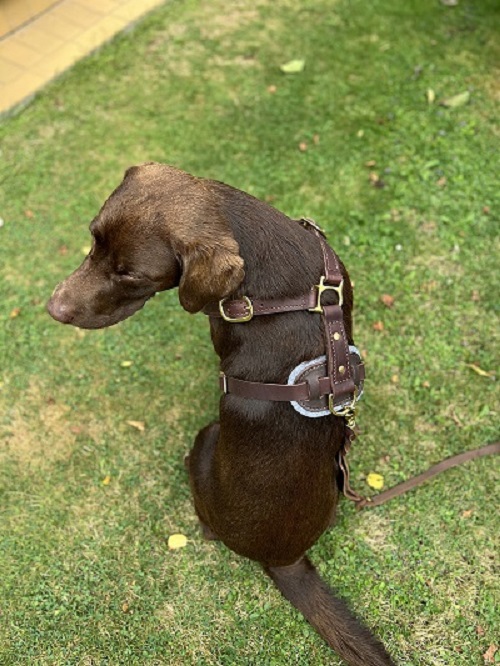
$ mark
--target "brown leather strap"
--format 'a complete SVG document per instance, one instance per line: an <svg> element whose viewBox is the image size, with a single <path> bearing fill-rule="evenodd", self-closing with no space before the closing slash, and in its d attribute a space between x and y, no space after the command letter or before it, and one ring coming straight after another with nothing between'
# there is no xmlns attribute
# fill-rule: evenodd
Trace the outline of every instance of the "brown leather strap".
<svg viewBox="0 0 500 666"><path fill-rule="evenodd" d="M221 374L219 381L221 389L225 394L232 394L249 399L280 401L286 401L307 400L309 396L309 389L308 384L304 382L300 384L292 385L254 382L238 379Z"/></svg>
<svg viewBox="0 0 500 666"><path fill-rule="evenodd" d="M345 403L348 398L354 396L355 386L354 381L352 377L351 366L349 362L349 346L345 329L342 308L338 305L329 305L323 307L327 356L328 372L330 380L330 389L329 393L333 396L333 404L337 405Z"/></svg>
<svg viewBox="0 0 500 666"><path fill-rule="evenodd" d="M221 373L219 380L221 390L226 394L233 394L244 398L251 399L277 401L297 402L311 399L311 390L309 382L302 382L295 385L254 382L228 377ZM320 395L328 395L330 382L329 377L323 377L318 380Z"/></svg>
<svg viewBox="0 0 500 666"><path fill-rule="evenodd" d="M238 320L248 316L250 305L253 311L253 315L268 315L286 312L290 312L308 310L315 306L317 299L315 290L310 290L308 293L296 298L267 300L258 299L252 300L247 298L233 299L226 300L221 303L211 303L204 307L203 313L211 317L222 317L221 308L226 316L229 320Z"/></svg>
<svg viewBox="0 0 500 666"><path fill-rule="evenodd" d="M472 460L489 455L496 455L500 454L500 442L496 442L482 447L464 452L447 458L433 466L424 472L401 483L373 497L363 497L357 496L359 499L352 497L345 493L348 498L356 502L356 508L359 510L378 506L419 486L442 472L455 467ZM345 464L345 453L339 457L344 457L343 461ZM347 478L347 487L348 485L348 476Z"/></svg>
<svg viewBox="0 0 500 666"><path fill-rule="evenodd" d="M326 351L328 367L328 374L330 378L330 393L334 405L344 404L349 398L354 396L355 388L349 361L349 344L344 323L344 317L342 309L343 278L338 257L326 242L324 235L313 229L319 241L323 254L325 273L323 284L324 289L338 290L339 300L337 305L326 305L322 307ZM318 306L321 305L321 292L318 296Z"/></svg>
<svg viewBox="0 0 500 666"><path fill-rule="evenodd" d="M338 480L340 488L346 498L357 503L361 502L365 499L353 490L350 485L350 472L347 460L347 455L352 443L356 437L355 432L350 428L346 426L344 443L340 450L337 453L336 458L338 466L339 477Z"/></svg>

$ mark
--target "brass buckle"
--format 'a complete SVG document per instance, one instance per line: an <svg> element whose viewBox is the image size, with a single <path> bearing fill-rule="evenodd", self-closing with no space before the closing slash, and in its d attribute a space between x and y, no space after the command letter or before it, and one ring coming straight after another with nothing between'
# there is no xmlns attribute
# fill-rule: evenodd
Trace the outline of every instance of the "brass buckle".
<svg viewBox="0 0 500 666"><path fill-rule="evenodd" d="M219 310L220 314L224 321L231 323L242 323L250 321L254 315L253 305L251 301L248 297L244 296L242 298L245 302L246 307L248 308L248 312L240 317L231 318L231 317L227 315L224 309L224 304L228 299L228 297L224 298L219 301Z"/></svg>
<svg viewBox="0 0 500 666"><path fill-rule="evenodd" d="M321 304L321 297L323 293L328 290L332 290L336 292L338 296L339 301L338 305L341 307L343 304L343 292L344 280L341 280L340 285L329 285L325 284L325 276L321 276L319 284L314 287L317 291L317 301L315 307L309 309L310 312L324 313L323 307Z"/></svg>

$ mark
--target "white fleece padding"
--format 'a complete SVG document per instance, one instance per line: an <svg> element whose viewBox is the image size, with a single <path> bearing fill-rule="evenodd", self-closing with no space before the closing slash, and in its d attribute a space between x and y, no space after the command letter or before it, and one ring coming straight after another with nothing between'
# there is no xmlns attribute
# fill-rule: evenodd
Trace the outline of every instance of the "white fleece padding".
<svg viewBox="0 0 500 666"><path fill-rule="evenodd" d="M298 377L311 366L326 363L326 355L324 355L312 360L303 362L293 369L288 379L288 385L294 385ZM311 411L306 409L297 402L293 401L290 403L295 410L302 415L311 418L315 418L332 415L328 408L318 411ZM361 358L360 352L357 347L353 345L349 345L349 352L357 354ZM356 401L360 399L363 393L363 388L356 397ZM333 409L337 411L342 411L342 406L338 406Z"/></svg>

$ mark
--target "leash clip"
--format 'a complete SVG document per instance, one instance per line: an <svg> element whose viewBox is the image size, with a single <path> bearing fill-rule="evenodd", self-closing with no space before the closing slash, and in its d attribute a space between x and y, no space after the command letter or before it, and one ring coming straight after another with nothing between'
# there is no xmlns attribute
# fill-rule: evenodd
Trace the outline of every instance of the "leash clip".
<svg viewBox="0 0 500 666"><path fill-rule="evenodd" d="M333 401L334 399L334 394L329 394L328 398L328 402L329 410L332 415L343 417L345 418L347 427L353 430L356 424L355 419L356 406L357 398L357 389L355 389L353 396L352 401L342 406L335 406Z"/></svg>

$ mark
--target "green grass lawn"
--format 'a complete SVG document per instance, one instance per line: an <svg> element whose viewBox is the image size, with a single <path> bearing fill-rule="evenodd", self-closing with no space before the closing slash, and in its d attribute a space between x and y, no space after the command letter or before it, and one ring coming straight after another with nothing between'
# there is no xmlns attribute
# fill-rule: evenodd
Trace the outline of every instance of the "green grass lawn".
<svg viewBox="0 0 500 666"><path fill-rule="evenodd" d="M317 0L171 1L47 88L23 112L0 123L0 319L0 661L1 665L219 665L230 666L341 664L304 621L281 597L257 565L239 558L219 544L203 542L198 531L182 460L198 429L218 414L217 360L211 348L206 318L182 312L175 292L162 294L132 319L105 331L86 332L54 323L43 308L54 286L81 261L90 238L86 227L129 165L150 160L167 162L201 176L222 180L269 201L291 216L311 215L324 227L356 283L355 339L366 355L368 380L359 419L362 432L350 456L355 488L365 493L367 473L379 472L388 487L423 470L443 457L496 440L495 350L498 346L499 105L500 13L496 0L462 0L453 8L434 0ZM321 573L380 636L401 666L481 666L491 644L499 645L498 506L499 459L472 462L379 509L359 513L343 501L338 523L310 552ZM284 75L279 65L296 58L306 59L303 73ZM185 549L168 551L167 536L179 532L189 537ZM438 102L469 90L469 103L449 108ZM392 308L380 301L385 293L395 298ZM126 422L145 422L144 432Z"/></svg>

